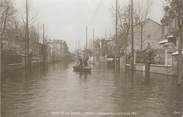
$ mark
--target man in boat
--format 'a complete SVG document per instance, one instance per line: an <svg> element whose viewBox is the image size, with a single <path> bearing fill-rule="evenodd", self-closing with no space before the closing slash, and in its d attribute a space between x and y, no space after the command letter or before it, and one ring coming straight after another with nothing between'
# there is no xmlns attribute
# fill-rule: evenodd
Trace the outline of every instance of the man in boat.
<svg viewBox="0 0 183 117"><path fill-rule="evenodd" d="M84 66L88 66L88 63L89 57L90 56L86 55L84 57L83 63L84 61Z"/></svg>
<svg viewBox="0 0 183 117"><path fill-rule="evenodd" d="M83 61L81 56L78 56L79 64L79 66L82 66L83 65Z"/></svg>

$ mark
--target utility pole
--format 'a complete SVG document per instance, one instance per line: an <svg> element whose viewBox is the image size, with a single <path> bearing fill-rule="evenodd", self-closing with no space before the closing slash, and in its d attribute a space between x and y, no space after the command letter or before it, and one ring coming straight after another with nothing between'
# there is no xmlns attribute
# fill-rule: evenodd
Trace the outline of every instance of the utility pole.
<svg viewBox="0 0 183 117"><path fill-rule="evenodd" d="M94 49L94 45L95 37L95 29L93 27L93 43L92 41L93 45L93 49Z"/></svg>
<svg viewBox="0 0 183 117"><path fill-rule="evenodd" d="M107 30L105 30L105 40L108 40L107 37L108 39L107 34Z"/></svg>
<svg viewBox="0 0 183 117"><path fill-rule="evenodd" d="M181 10L182 10L180 6L180 3L182 3L178 0L176 0L177 5L178 9L177 13L178 11L178 20L179 34L178 32L179 35L178 40L179 38L178 43L178 67L177 65L178 69L178 77L177 81L178 79L177 84L180 85L181 85L182 81L183 73L182 74L183 66L183 61L182 50L183 52L182 48L183 44L182 33L183 30L182 25L183 21L180 20L182 20L181 17L182 13L181 15Z"/></svg>
<svg viewBox="0 0 183 117"><path fill-rule="evenodd" d="M30 72L31 68L30 69L31 65L30 56L29 53L30 55L29 51L29 47L30 49L29 44L29 13L28 9L29 11L28 6L28 0L26 0L26 27L25 42L25 67L26 73Z"/></svg>
<svg viewBox="0 0 183 117"><path fill-rule="evenodd" d="M1 25L0 24L1 28L0 26L1 29L0 34L1 32L0 37L0 79L2 76L2 70L3 72L2 67L3 69L2 65L3 61L2 63L3 57L2 59L3 47L3 30L2 32L3 26ZM2 6L0 6L0 7L4 7Z"/></svg>
<svg viewBox="0 0 183 117"><path fill-rule="evenodd" d="M88 42L88 27L86 25L86 50L88 46L88 44L87 46Z"/></svg>
<svg viewBox="0 0 183 117"><path fill-rule="evenodd" d="M43 23L43 51L42 49L43 53L43 63L45 66L46 62L46 48L45 35L45 25Z"/></svg>
<svg viewBox="0 0 183 117"><path fill-rule="evenodd" d="M118 51L117 53L118 49L118 43L117 45L118 33L117 35L118 31L118 0L116 0L116 19L115 32L115 47L116 45L115 50L115 64L114 62L115 66L115 72L117 69L117 55Z"/></svg>
<svg viewBox="0 0 183 117"><path fill-rule="evenodd" d="M2 36L0 37L0 81L2 77ZM1 33L0 35L2 35ZM1 32L2 33L2 32Z"/></svg>
<svg viewBox="0 0 183 117"><path fill-rule="evenodd" d="M75 41L77 42L76 50L79 50L80 49L79 40Z"/></svg>
<svg viewBox="0 0 183 117"><path fill-rule="evenodd" d="M78 42L78 48L76 49L80 50L80 40L76 41Z"/></svg>
<svg viewBox="0 0 183 117"><path fill-rule="evenodd" d="M0 29L1 29L0 34L0 81L2 77L2 70L3 72L2 67L3 69L2 64L2 60L3 46L3 36L2 25L0 25L1 26ZM4 7L2 6L0 6L0 7Z"/></svg>
<svg viewBox="0 0 183 117"><path fill-rule="evenodd" d="M93 62L95 62L95 54L96 56L95 51L95 43L94 45L95 37L95 28L93 28L93 39L92 43L93 49Z"/></svg>
<svg viewBox="0 0 183 117"><path fill-rule="evenodd" d="M43 23L43 46L45 43L45 25Z"/></svg>
<svg viewBox="0 0 183 117"><path fill-rule="evenodd" d="M132 51L131 60L131 69L133 72L134 68L134 35L133 22L133 13L134 9L133 6L134 8L133 4L133 0L131 0L131 13L130 11L131 17L131 53Z"/></svg>

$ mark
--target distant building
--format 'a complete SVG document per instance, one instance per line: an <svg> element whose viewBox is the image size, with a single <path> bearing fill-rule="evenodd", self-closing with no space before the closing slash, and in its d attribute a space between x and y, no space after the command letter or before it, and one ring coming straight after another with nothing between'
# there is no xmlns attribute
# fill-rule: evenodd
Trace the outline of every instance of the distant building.
<svg viewBox="0 0 183 117"><path fill-rule="evenodd" d="M110 39L110 40L101 39L97 39L96 41L95 39L95 54L98 56L104 56L102 57L110 55L114 55L114 49L115 47L114 40Z"/></svg>
<svg viewBox="0 0 183 117"><path fill-rule="evenodd" d="M162 25L151 19L146 19L143 23L143 27L139 24L135 25L134 28L134 42L135 58L135 62L139 62L139 58L136 58L137 54L136 56L137 51L140 51L146 49L149 43L151 45L152 49L156 50L156 55L157 55L155 59L156 64L164 64L165 59L164 58L164 49L162 47L159 43L162 39ZM131 37L129 37L128 46L127 52L128 51L130 54L131 50Z"/></svg>
<svg viewBox="0 0 183 117"><path fill-rule="evenodd" d="M21 28L17 28L15 29L7 29L7 33L8 34L4 35L3 42L3 56L7 58L3 58L6 59L8 65L9 64L24 63L25 55L25 35ZM29 44L29 50L32 56L32 62L41 62L42 50L41 51L42 47L43 44L39 42L39 35L32 31L30 31Z"/></svg>
<svg viewBox="0 0 183 117"><path fill-rule="evenodd" d="M148 19L143 22L143 28L141 29L141 28L140 24L137 24L134 28L134 48L135 50L139 50L143 49L142 50L146 49L146 48L148 44L149 43L150 43L152 48L157 49L161 49L161 46L157 43L162 40L162 28L161 24L158 23L151 19ZM142 36L142 41L141 38L141 34ZM142 47L141 49L141 45L142 43ZM143 31L141 33L141 30Z"/></svg>
<svg viewBox="0 0 183 117"><path fill-rule="evenodd" d="M68 53L68 48L66 42L62 40L51 40L53 41L49 41L48 46L49 46L48 61L53 62L55 62L62 61L64 58Z"/></svg>

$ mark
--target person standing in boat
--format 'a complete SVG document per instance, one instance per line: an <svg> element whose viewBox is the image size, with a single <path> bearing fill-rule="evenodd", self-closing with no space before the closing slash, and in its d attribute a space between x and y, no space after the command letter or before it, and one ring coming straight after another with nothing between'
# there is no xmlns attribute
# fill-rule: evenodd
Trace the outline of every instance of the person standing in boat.
<svg viewBox="0 0 183 117"><path fill-rule="evenodd" d="M84 66L88 66L88 64L89 56L87 55L85 55L83 60L84 64Z"/></svg>
<svg viewBox="0 0 183 117"><path fill-rule="evenodd" d="M79 64L79 66L82 66L83 65L83 61L81 56L78 56Z"/></svg>

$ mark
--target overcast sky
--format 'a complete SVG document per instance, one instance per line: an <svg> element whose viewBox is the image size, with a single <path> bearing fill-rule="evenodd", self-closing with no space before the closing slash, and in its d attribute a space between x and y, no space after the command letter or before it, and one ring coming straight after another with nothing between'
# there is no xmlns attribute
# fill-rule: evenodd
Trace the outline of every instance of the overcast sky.
<svg viewBox="0 0 183 117"><path fill-rule="evenodd" d="M76 44L74 43L80 40L80 45L83 45L85 42L85 34L86 24L88 27L88 38L92 38L92 29L95 28L95 33L96 37L104 37L106 33L108 36L110 33L114 33L114 24L112 16L112 6L115 6L115 0L29 0L29 4L31 13L30 12L30 17L33 17L32 23L38 27L41 31L41 24L45 24L46 35L47 34L49 38L54 39L60 39L65 40L68 44L70 48L70 50L72 50L76 48ZM152 10L150 17L151 18L159 23L162 16L162 5L160 1L161 0L153 0L153 6L151 12ZM24 16L25 8L24 10L25 0L15 0L15 3L18 10L19 16L20 18ZM128 0L119 0L119 4L122 6L128 3L130 1Z"/></svg>

